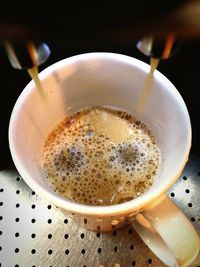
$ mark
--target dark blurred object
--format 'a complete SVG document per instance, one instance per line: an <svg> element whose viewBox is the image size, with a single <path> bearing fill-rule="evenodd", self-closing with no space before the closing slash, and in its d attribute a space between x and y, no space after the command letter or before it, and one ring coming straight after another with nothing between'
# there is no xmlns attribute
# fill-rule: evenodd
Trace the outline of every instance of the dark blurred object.
<svg viewBox="0 0 200 267"><path fill-rule="evenodd" d="M40 38L45 39L50 37L51 39L68 34L87 36L89 36L95 28L98 35L103 33L104 31L111 35L111 39L113 33L118 33L118 30L123 30L123 34L126 30L130 30L132 35L138 34L142 36L150 31L160 31L160 19L169 14L173 14L176 10L176 9L181 7L188 1L178 0L170 0L161 2L153 0L150 1L146 0L135 1L130 5L129 3L113 2L112 1L105 4L96 2L95 6L86 1L81 1L77 3L74 1L52 1L44 2L36 0L31 3L24 0L20 0L16 2L6 1L1 0L0 3L1 7L0 26L0 39L19 40L30 39L34 40ZM157 18L159 21L159 25L157 24L152 26ZM172 24L169 20L167 23ZM155 29L159 26L159 29Z"/></svg>
<svg viewBox="0 0 200 267"><path fill-rule="evenodd" d="M16 40L20 41L24 39L38 39L45 40L69 35L78 36L80 35L92 38L91 34L94 34L94 30L99 37L103 35L111 38L116 37L116 38L125 37L127 33L136 38L145 36L153 33L161 36L169 32L174 32L180 35L194 36L199 35L200 25L200 2L197 0L167 0L163 1L153 0L150 1L146 0L135 1L131 3L125 2L114 2L110 1L105 4L96 2L94 5L86 1L81 1L77 3L74 1L52 1L44 2L36 0L32 2L22 0L10 2L11 1L1 0L0 3L1 7L0 26L0 39Z"/></svg>
<svg viewBox="0 0 200 267"><path fill-rule="evenodd" d="M30 66L32 62L30 57L27 61L27 50L19 49L20 45L24 49L26 41L39 42L46 42L48 45L49 39L54 40L62 38L68 38L68 48L82 37L86 46L94 37L101 42L115 41L116 43L127 42L131 43L146 36L153 35L153 42L156 44L151 47L161 47L160 42L156 46L158 37L163 40L169 32L175 34L178 39L183 37L190 38L195 38L200 36L200 2L196 0L167 0L169 1L145 0L135 1L131 5L127 3L108 2L106 5L95 3L95 7L84 1L77 3L73 1L59 1L55 2L49 1L44 3L36 0L31 3L23 0L15 2L0 1L1 8L0 25L0 40L7 40L11 45L15 54L14 66L23 67ZM147 55L147 52L141 44L138 48ZM155 57L160 57L157 53ZM21 54L23 50L25 55ZM143 42L141 39L140 44Z"/></svg>
<svg viewBox="0 0 200 267"><path fill-rule="evenodd" d="M169 33L174 32L177 39L181 38L186 36L185 40L178 52L174 57L160 63L158 69L173 82L183 97L189 110L191 118L193 131L193 143L192 148L193 152L200 154L200 146L199 105L199 99L197 87L199 83L200 63L200 1L172 1L133 1L131 6L123 2L111 4L108 0L105 6L96 2L91 6L85 1L76 2L72 1L40 1L36 0L32 2L25 0L14 1L0 0L0 38L1 42L0 51L0 98L2 102L0 106L0 126L0 146L1 150L0 165L0 169L6 168L12 161L8 144L8 125L12 109L19 95L23 89L30 80L29 76L25 70L19 71L12 68L8 60L5 52L4 41L8 41L16 47L19 45L21 50L26 42L32 41L39 44L44 42L51 48L51 56L39 67L40 71L52 64L64 58L82 53L93 52L113 52L128 55L149 63L149 58L139 51L136 47L137 41L151 34L161 39Z"/></svg>

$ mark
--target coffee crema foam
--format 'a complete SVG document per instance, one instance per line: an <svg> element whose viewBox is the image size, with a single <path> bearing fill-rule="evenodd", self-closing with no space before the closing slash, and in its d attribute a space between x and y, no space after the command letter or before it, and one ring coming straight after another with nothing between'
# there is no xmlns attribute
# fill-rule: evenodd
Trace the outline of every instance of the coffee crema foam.
<svg viewBox="0 0 200 267"><path fill-rule="evenodd" d="M58 124L48 136L44 145L43 161L42 163L46 180L55 191L63 196L76 202L93 205L111 205L125 202L139 196L150 188L157 173L160 162L160 154L154 137L149 129L142 123L125 111L120 110L108 107L97 107L82 110L66 118Z"/></svg>

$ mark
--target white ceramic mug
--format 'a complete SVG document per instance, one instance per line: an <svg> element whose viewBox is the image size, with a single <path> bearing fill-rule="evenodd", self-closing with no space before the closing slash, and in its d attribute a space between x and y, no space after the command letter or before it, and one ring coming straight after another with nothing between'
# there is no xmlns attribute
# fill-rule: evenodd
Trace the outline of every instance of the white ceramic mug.
<svg viewBox="0 0 200 267"><path fill-rule="evenodd" d="M19 97L14 107L11 117L9 128L9 141L12 157L17 169L27 184L35 191L80 223L80 225L92 230L105 231L111 230L115 227L120 227L127 223L131 223L140 236L153 252L168 266L188 266L196 257L199 251L199 237L193 226L186 217L167 196L166 192L178 179L187 161L191 145L191 127L189 115L185 104L181 96L171 82L157 70L154 75L153 88L148 101L145 112L141 114L139 118L153 133L157 140L162 156L161 170L151 189L135 199L121 204L109 206L92 206L80 204L66 199L56 193L48 186L43 178L41 167L42 150L44 141L50 131L66 114L70 114L79 109L90 106L105 105L126 109L135 115L137 106L150 66L143 62L127 56L111 53L89 53L68 58L54 64L43 71L39 75L45 89L46 99L41 95L32 81L28 84Z"/></svg>

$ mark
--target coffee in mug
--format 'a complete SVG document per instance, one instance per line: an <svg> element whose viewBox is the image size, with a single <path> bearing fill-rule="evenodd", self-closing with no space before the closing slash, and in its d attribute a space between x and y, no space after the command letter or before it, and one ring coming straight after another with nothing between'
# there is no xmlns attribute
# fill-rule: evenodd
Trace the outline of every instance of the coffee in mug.
<svg viewBox="0 0 200 267"><path fill-rule="evenodd" d="M95 205L107 205L118 204L136 198L149 189L153 183L153 179L159 172L160 153L153 135L146 125L138 120L127 111L109 107L91 107L66 117L59 123L55 127L49 134L44 145L43 167L46 180L54 190L65 197L80 203Z"/></svg>

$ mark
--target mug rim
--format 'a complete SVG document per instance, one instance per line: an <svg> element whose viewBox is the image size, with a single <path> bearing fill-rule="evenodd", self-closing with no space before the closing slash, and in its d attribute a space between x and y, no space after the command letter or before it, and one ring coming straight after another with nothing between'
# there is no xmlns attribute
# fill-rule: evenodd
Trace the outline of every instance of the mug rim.
<svg viewBox="0 0 200 267"><path fill-rule="evenodd" d="M155 188L153 188L136 198L123 203L104 206L98 206L88 205L72 201L63 197L59 194L49 190L39 185L37 182L23 166L17 155L17 152L15 148L15 142L12 129L13 129L15 122L15 118L20 109L20 104L23 99L25 99L35 86L31 80L22 91L15 104L11 113L8 130L9 147L13 161L19 173L27 184L35 191L56 206L60 208L73 213L84 214L101 217L110 215L111 216L119 214L127 214L139 210L156 199L167 191L176 181L179 178L186 163L190 152L192 135L190 117L185 103L182 97L176 88L163 74L156 70L154 76L160 81L168 85L167 87L173 92L174 96L181 106L184 113L187 129L187 144L185 147L185 153L177 169L176 174L175 171L171 178L164 181ZM76 61L76 60L92 58L118 60L121 62L129 63L134 66L136 66L145 71L149 71L149 65L141 60L125 55L116 53L104 52L92 52L88 53L80 54L63 59L49 66L39 73L40 78L43 79L47 77L54 71L60 69L69 65Z"/></svg>

